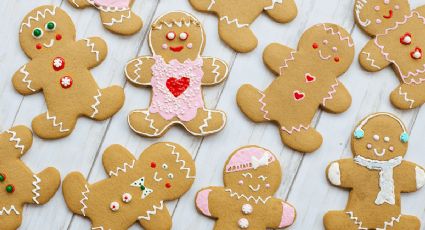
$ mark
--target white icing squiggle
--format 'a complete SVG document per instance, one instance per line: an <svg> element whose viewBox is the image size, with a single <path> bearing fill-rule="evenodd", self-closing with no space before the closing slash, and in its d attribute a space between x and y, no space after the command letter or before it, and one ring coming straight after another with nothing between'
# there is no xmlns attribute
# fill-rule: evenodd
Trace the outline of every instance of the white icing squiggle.
<svg viewBox="0 0 425 230"><path fill-rule="evenodd" d="M215 76L214 81L214 83L217 82L218 76L219 78L220 73L217 71L220 67L219 65L215 64L216 60L216 58L213 58L212 66L215 67L212 72Z"/></svg>
<svg viewBox="0 0 425 230"><path fill-rule="evenodd" d="M243 24L239 23L238 19L236 18L235 18L231 20L230 20L228 16L224 16L220 18L220 21L226 21L227 25L228 23L229 25L234 23L235 24L237 28L249 27L249 24Z"/></svg>
<svg viewBox="0 0 425 230"><path fill-rule="evenodd" d="M263 118L267 120L271 120L270 119L268 116L269 111L265 109L266 105L267 104L263 101L266 95L262 92L258 90L258 91L261 95L261 99L260 97L259 102L262 106L260 109L263 113Z"/></svg>
<svg viewBox="0 0 425 230"><path fill-rule="evenodd" d="M203 135L205 133L204 129L207 128L208 128L209 124L208 125L209 120L211 120L212 119L211 112L209 109L207 112L208 113L207 117L203 120L203 124L200 126L199 127L200 130Z"/></svg>
<svg viewBox="0 0 425 230"><path fill-rule="evenodd" d="M294 131L299 132L303 129L306 130L308 130L310 127L310 125L305 126L302 124L301 124L297 127L294 126L289 129L287 129L287 128L283 126L281 127L282 131L284 131L288 133L288 134L292 134Z"/></svg>
<svg viewBox="0 0 425 230"><path fill-rule="evenodd" d="M95 103L90 107L94 110L91 116L89 117L94 118L97 113L98 115L99 110L98 112L97 106L100 105L100 101L99 99L102 95L100 90L98 88L97 92L98 90L98 94L93 97L95 99Z"/></svg>
<svg viewBox="0 0 425 230"><path fill-rule="evenodd" d="M397 218L393 217L391 217L391 220L389 222L385 221L384 224L384 228L376 228L376 230L386 230L388 226L391 227L393 227L394 222L397 222L397 224L400 220L401 216L400 214Z"/></svg>
<svg viewBox="0 0 425 230"><path fill-rule="evenodd" d="M336 93L336 89L339 85L339 83L335 78L335 84L331 85L331 88L329 92L328 90L328 96L323 98L322 104L323 104L324 107L326 105L326 101L328 100L332 100L333 99L333 95Z"/></svg>
<svg viewBox="0 0 425 230"><path fill-rule="evenodd" d="M130 80L135 83L140 84L140 82L138 82L138 79L141 77L139 73L141 71L141 67L143 63L143 62L141 58L136 59L137 61L137 62L134 66L136 69L132 72L135 74L136 78L132 79ZM127 76L129 76L128 73Z"/></svg>
<svg viewBox="0 0 425 230"><path fill-rule="evenodd" d="M407 97L407 92L403 92L402 89L402 87L399 87L399 95L403 96L404 100L409 103L410 103L409 109L410 108L412 108L414 104L415 100L411 99Z"/></svg>
<svg viewBox="0 0 425 230"><path fill-rule="evenodd" d="M44 11L37 11L35 16L29 16L27 20L27 22L22 23L21 27L20 28L20 33L22 33L23 29L24 26L28 28L31 28L31 21L33 20L38 22L40 19L40 17L44 19L47 15L48 14L54 16L56 12L56 6L53 6L52 9L46 8L45 7Z"/></svg>
<svg viewBox="0 0 425 230"><path fill-rule="evenodd" d="M347 43L349 47L354 47L354 43L353 42L349 36L343 36L340 31L336 32L335 32L333 28L331 27L326 26L326 24L320 24L323 26L324 30L328 32L330 31L332 35L338 35L340 40L343 41L345 40Z"/></svg>
<svg viewBox="0 0 425 230"><path fill-rule="evenodd" d="M91 52L94 53L95 53L96 57L96 60L99 61L99 51L95 49L95 45L93 41L92 43L91 40L87 38L86 39L82 39L86 41L86 46L91 48Z"/></svg>
<svg viewBox="0 0 425 230"><path fill-rule="evenodd" d="M88 3L98 9L105 12L116 12L129 10L129 8L127 7L123 7L107 6L102 6L95 4L95 0L87 0Z"/></svg>
<svg viewBox="0 0 425 230"><path fill-rule="evenodd" d="M32 193L34 194L33 198L32 198L35 203L38 204L39 204L39 201L36 199L41 196L40 195L38 192L40 189L39 185L38 185L41 181L41 180L38 176L34 174L33 176L35 180L34 180L32 184L34 186L34 190L33 188Z"/></svg>
<svg viewBox="0 0 425 230"><path fill-rule="evenodd" d="M354 224L358 226L358 230L367 230L369 229L362 226L363 225L361 221L357 218L359 217L354 216L354 213L350 211L345 213L348 214L350 219L354 221Z"/></svg>
<svg viewBox="0 0 425 230"><path fill-rule="evenodd" d="M26 71L26 65L25 65L18 71L24 75L23 79L22 77L22 82L26 83L26 87L32 91L35 92L36 90L31 87L32 80L28 80L29 74L30 73Z"/></svg>
<svg viewBox="0 0 425 230"><path fill-rule="evenodd" d="M284 59L283 65L279 68L280 72L281 73L279 73L281 77L283 70L283 69L288 67L288 62L290 61L294 61L295 59L294 54L297 52L294 50L290 52L291 57L286 59Z"/></svg>
<svg viewBox="0 0 425 230"><path fill-rule="evenodd" d="M57 123L56 119L58 118L55 116L50 116L48 111L47 110L46 115L47 120L51 120L53 124L54 127L59 127L59 131L62 132L66 132L70 130L68 129L64 129L63 126L63 122L61 122Z"/></svg>
<svg viewBox="0 0 425 230"><path fill-rule="evenodd" d="M89 208L88 207L85 203L85 201L89 200L88 199L87 195L90 191L86 183L85 185L86 191L82 192L82 194L83 198L80 201L80 202L83 206L80 211L82 211L80 212L84 215L82 216L86 216L85 211L85 209Z"/></svg>
<svg viewBox="0 0 425 230"><path fill-rule="evenodd" d="M142 220L150 221L151 217L152 216L157 214L157 210L162 210L164 206L163 203L162 199L159 206L153 205L153 209L147 211L145 216L139 216L138 219L140 220L144 219Z"/></svg>
<svg viewBox="0 0 425 230"><path fill-rule="evenodd" d="M366 3L367 5L367 0L357 0L355 7L355 11L358 21L361 26L366 27L370 25L371 21L368 19L367 18L364 22L360 17L360 15L361 11L365 5Z"/></svg>
<svg viewBox="0 0 425 230"><path fill-rule="evenodd" d="M3 207L0 211L0 216L1 216L5 214L10 215L12 211L17 215L20 215L20 212L16 210L15 206L14 205L10 205L12 206L8 209L5 207Z"/></svg>
<svg viewBox="0 0 425 230"><path fill-rule="evenodd" d="M123 23L124 20L132 18L131 17L131 12L132 11L128 10L128 14L126 17L123 13L120 17L121 18L117 20L116 18L112 18L110 22L105 22L102 24L109 26L113 26L115 24L119 23Z"/></svg>
<svg viewBox="0 0 425 230"><path fill-rule="evenodd" d="M187 167L186 166L186 162L184 160L180 159L180 153L176 151L176 146L168 144L166 144L167 146L172 148L172 152L171 154L176 156L176 163L180 163L183 165L180 168L180 170L188 172L186 174L186 179L193 179L196 177L190 175L191 169Z"/></svg>
<svg viewBox="0 0 425 230"><path fill-rule="evenodd" d="M24 145L20 144L21 140L21 139L16 137L17 135L18 134L14 131L10 130L6 130L6 132L12 135L9 139L10 142L14 142L16 143L14 147L17 149L20 149L21 154L23 154L25 147Z"/></svg>
<svg viewBox="0 0 425 230"><path fill-rule="evenodd" d="M275 6L276 2L278 4L282 4L283 2L283 0L271 0L272 2L272 4L271 5L264 8L264 10L273 10Z"/></svg>
<svg viewBox="0 0 425 230"><path fill-rule="evenodd" d="M129 164L126 162L124 163L122 169L121 167L117 167L115 171L111 171L109 172L109 176L118 176L119 171L123 171L121 172L126 173L127 171L127 167L131 169L134 167L135 161L134 159L131 164Z"/></svg>
<svg viewBox="0 0 425 230"><path fill-rule="evenodd" d="M214 6L216 2L214 1L216 0L211 0L210 4L207 9L209 12L213 6L213 4Z"/></svg>
<svg viewBox="0 0 425 230"><path fill-rule="evenodd" d="M379 70L382 68L380 67L375 64L375 60L370 57L371 55L371 54L367 52L363 52L361 53L367 55L366 60L369 61L371 66Z"/></svg>
<svg viewBox="0 0 425 230"><path fill-rule="evenodd" d="M230 188L228 188L224 191L230 193L231 198L232 197L236 197L238 199L244 198L245 200L249 201L253 200L257 205L259 201L260 202L264 204L266 204L266 203L271 197L269 196L265 198L263 198L259 196L256 198L253 196L247 196L243 194L238 194L237 192L233 192Z"/></svg>

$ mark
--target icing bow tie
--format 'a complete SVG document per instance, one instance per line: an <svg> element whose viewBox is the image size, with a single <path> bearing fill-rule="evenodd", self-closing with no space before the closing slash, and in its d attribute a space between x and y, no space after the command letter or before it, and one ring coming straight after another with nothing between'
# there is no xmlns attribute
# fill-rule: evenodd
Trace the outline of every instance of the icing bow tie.
<svg viewBox="0 0 425 230"><path fill-rule="evenodd" d="M145 181L144 177L141 178L135 181L130 185L134 187L139 187L141 189L142 193L141 199L143 199L145 198L153 192L153 190L149 188L148 189L145 185Z"/></svg>
<svg viewBox="0 0 425 230"><path fill-rule="evenodd" d="M252 156L251 161L253 169L256 169L261 166L267 166L269 163L269 154L266 153L262 158L258 159L254 156Z"/></svg>

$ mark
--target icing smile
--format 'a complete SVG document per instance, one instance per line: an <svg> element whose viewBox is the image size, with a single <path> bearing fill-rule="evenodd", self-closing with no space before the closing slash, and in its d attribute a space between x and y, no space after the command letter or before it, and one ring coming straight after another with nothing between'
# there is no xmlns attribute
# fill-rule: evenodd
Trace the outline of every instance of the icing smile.
<svg viewBox="0 0 425 230"><path fill-rule="evenodd" d="M251 185L249 185L249 187L252 191L256 192L259 191L259 190L261 186L259 185L258 184L256 188L255 188Z"/></svg>
<svg viewBox="0 0 425 230"><path fill-rule="evenodd" d="M175 46L177 47L170 46L170 50L174 52L181 52L179 51L183 50L184 47L182 46Z"/></svg>
<svg viewBox="0 0 425 230"><path fill-rule="evenodd" d="M158 172L155 172L153 179L157 182L159 182L163 180L162 178L158 178L157 175L158 177Z"/></svg>
<svg viewBox="0 0 425 230"><path fill-rule="evenodd" d="M393 14L393 11L391 10L389 10L388 15L386 15L382 16L386 19L388 19L392 18Z"/></svg>
<svg viewBox="0 0 425 230"><path fill-rule="evenodd" d="M43 43L43 45L44 47L49 48L53 46L54 44L54 39L51 39L49 44L47 44Z"/></svg>
<svg viewBox="0 0 425 230"><path fill-rule="evenodd" d="M385 155L386 149L383 149L379 154L376 148L373 149L375 155L379 156L380 157Z"/></svg>
<svg viewBox="0 0 425 230"><path fill-rule="evenodd" d="M322 60L329 60L332 56L331 55L325 56L324 57L321 51L322 50L319 50L319 55Z"/></svg>

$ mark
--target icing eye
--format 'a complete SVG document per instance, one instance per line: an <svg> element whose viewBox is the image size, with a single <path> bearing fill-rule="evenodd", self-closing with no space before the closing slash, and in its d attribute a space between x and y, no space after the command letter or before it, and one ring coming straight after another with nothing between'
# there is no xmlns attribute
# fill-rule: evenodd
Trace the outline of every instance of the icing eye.
<svg viewBox="0 0 425 230"><path fill-rule="evenodd" d="M188 33L184 32L180 33L179 36L180 40L184 40L183 41L187 40L188 36L189 36Z"/></svg>
<svg viewBox="0 0 425 230"><path fill-rule="evenodd" d="M171 31L167 33L166 36L167 40L171 40L170 41L175 39L176 35L176 33L172 31Z"/></svg>
<svg viewBox="0 0 425 230"><path fill-rule="evenodd" d="M132 200L132 198L131 194L127 193L124 193L122 197L123 202L128 203Z"/></svg>
<svg viewBox="0 0 425 230"><path fill-rule="evenodd" d="M2 173L0 173L0 182L4 182L6 179L6 175Z"/></svg>
<svg viewBox="0 0 425 230"><path fill-rule="evenodd" d="M162 167L162 168L166 170L167 168L168 170L168 165L167 164L163 164Z"/></svg>
<svg viewBox="0 0 425 230"><path fill-rule="evenodd" d="M375 11L379 11L380 10L380 6L378 5L377 4L374 8Z"/></svg>
<svg viewBox="0 0 425 230"><path fill-rule="evenodd" d="M35 28L32 33L33 37L37 39L40 39L43 35L43 30L40 28Z"/></svg>
<svg viewBox="0 0 425 230"><path fill-rule="evenodd" d="M390 140L390 138L388 137L384 137L384 141L387 142L391 141Z"/></svg>
<svg viewBox="0 0 425 230"><path fill-rule="evenodd" d="M170 183L166 183L165 186L167 188L171 188L171 184Z"/></svg>
<svg viewBox="0 0 425 230"><path fill-rule="evenodd" d="M119 205L120 207L119 203L114 201L115 202L111 202L110 207L111 210L114 211L114 212L119 210Z"/></svg>
<svg viewBox="0 0 425 230"><path fill-rule="evenodd" d="M409 139L409 135L405 132L403 132L400 137L400 141L403 143L407 143Z"/></svg>
<svg viewBox="0 0 425 230"><path fill-rule="evenodd" d="M175 176L171 173L170 173L166 176L170 179L173 179L174 177Z"/></svg>
<svg viewBox="0 0 425 230"><path fill-rule="evenodd" d="M150 167L152 168L156 168L156 163L155 162L151 162Z"/></svg>
<svg viewBox="0 0 425 230"><path fill-rule="evenodd" d="M379 135L375 135L377 134L373 135L373 139L376 141L379 141L380 139Z"/></svg>
<svg viewBox="0 0 425 230"><path fill-rule="evenodd" d="M357 129L356 131L355 129L354 136L356 139L360 139L364 137L364 131L360 129Z"/></svg>
<svg viewBox="0 0 425 230"><path fill-rule="evenodd" d="M412 35L409 33L405 33L404 35L400 37L400 43L404 45L410 45L412 40Z"/></svg>
<svg viewBox="0 0 425 230"><path fill-rule="evenodd" d="M313 43L312 45L313 49L316 49L320 46L316 43Z"/></svg>
<svg viewBox="0 0 425 230"><path fill-rule="evenodd" d="M56 28L56 23L53 21L49 21L49 22L45 24L45 29L48 31L54 31Z"/></svg>
<svg viewBox="0 0 425 230"><path fill-rule="evenodd" d="M15 189L14 185L10 184L8 184L5 189L7 193L12 193L16 190Z"/></svg>

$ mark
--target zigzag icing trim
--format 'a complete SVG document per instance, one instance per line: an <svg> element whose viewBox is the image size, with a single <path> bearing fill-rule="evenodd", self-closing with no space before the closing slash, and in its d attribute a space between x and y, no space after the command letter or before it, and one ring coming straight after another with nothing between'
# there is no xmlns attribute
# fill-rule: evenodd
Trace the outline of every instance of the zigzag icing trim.
<svg viewBox="0 0 425 230"><path fill-rule="evenodd" d="M184 160L180 159L180 153L176 151L176 146L170 144L166 144L167 146L172 148L172 152L171 154L176 156L176 163L181 163L181 165L180 170L188 172L186 174L186 179L194 179L195 177L196 176L191 176L190 173L191 169L187 167L186 166L186 162Z"/></svg>
<svg viewBox="0 0 425 230"><path fill-rule="evenodd" d="M141 71L141 67L143 63L144 62L140 59L142 58L137 58L139 59L135 59L137 60L137 64L136 64L133 66L137 68L132 72L137 76L137 77L133 79L131 79L133 82L141 84L137 81L140 77L141 77L139 73Z"/></svg>
<svg viewBox="0 0 425 230"><path fill-rule="evenodd" d="M326 26L326 24L321 24L323 26L324 30L328 32L329 31L330 31L332 35L338 35L340 40L343 41L345 40L347 43L349 47L354 47L354 43L353 42L349 36L343 36L340 31L336 32L335 32L333 28L331 27ZM319 27L320 25L320 24L318 25Z"/></svg>
<svg viewBox="0 0 425 230"><path fill-rule="evenodd" d="M57 123L56 119L58 118L55 116L50 116L48 111L47 110L46 115L47 120L52 120L53 126L55 127L59 127L59 131L62 132L66 132L70 130L68 129L64 129L63 127L63 123L61 122Z"/></svg>
<svg viewBox="0 0 425 230"><path fill-rule="evenodd" d="M99 226L97 227L90 228L93 230L105 230L103 226ZM110 230L112 229L107 229Z"/></svg>
<svg viewBox="0 0 425 230"><path fill-rule="evenodd" d="M398 223L400 221L401 215L400 215L396 218L394 217L393 216L389 222L386 222L385 220L384 224L384 228L376 228L376 230L386 230L388 226L389 227L393 227L395 221L396 222Z"/></svg>
<svg viewBox="0 0 425 230"><path fill-rule="evenodd" d="M180 28L184 25L187 27L191 26L192 24L197 26L201 26L200 25L199 21L195 19L191 16L188 17L190 17L188 20L184 18L182 18L179 20L173 20L170 22L163 20L156 22L152 25L152 29L156 30L160 30L163 28L163 24L164 25L169 28L171 28L174 26L180 27ZM158 24L160 25L157 25Z"/></svg>
<svg viewBox="0 0 425 230"><path fill-rule="evenodd" d="M234 23L235 24L237 28L249 27L249 24L243 24L239 23L238 19L236 18L235 18L231 20L230 20L228 16L224 16L220 18L220 21L226 21L227 25L228 23L229 25Z"/></svg>
<svg viewBox="0 0 425 230"><path fill-rule="evenodd" d="M210 125L208 125L208 121L212 119L211 112L212 111L208 110L208 115L203 121L203 123L200 127L199 125L199 129L200 129L202 134L204 134L205 133L204 128L206 128Z"/></svg>
<svg viewBox="0 0 425 230"><path fill-rule="evenodd" d="M127 11L128 15L126 16L123 14L121 14L120 19L117 20L116 18L112 18L110 22L104 22L103 24L107 26L113 26L115 24L119 23L123 23L124 20L132 18L131 17L131 11Z"/></svg>
<svg viewBox="0 0 425 230"><path fill-rule="evenodd" d="M56 6L52 6L54 7L52 9L46 8L45 7L44 11L37 11L35 16L29 16L26 22L22 23L20 29L20 34L23 30L24 25L25 27L30 28L31 26L31 21L39 21L40 17L44 19L47 15L48 14L54 16L56 12Z"/></svg>
<svg viewBox="0 0 425 230"><path fill-rule="evenodd" d="M126 173L128 168L132 169L134 167L135 161L134 159L131 164L129 164L126 162L124 163L122 169L121 167L117 167L115 171L111 171L109 172L109 176L118 176L119 171L123 171L121 172Z"/></svg>
<svg viewBox="0 0 425 230"><path fill-rule="evenodd" d="M215 5L216 1L215 0L211 0L210 4L207 9L209 12L214 5Z"/></svg>
<svg viewBox="0 0 425 230"><path fill-rule="evenodd" d="M361 26L366 27L370 25L371 21L368 19L367 19L364 21L361 20L360 15L361 11L363 8L366 3L367 5L367 0L357 0L355 6L355 13L359 23Z"/></svg>
<svg viewBox="0 0 425 230"><path fill-rule="evenodd" d="M371 66L374 67L379 70L382 68L380 67L375 64L375 60L371 58L370 59L371 54L367 52L363 52L361 53L367 55L366 60L370 62Z"/></svg>
<svg viewBox="0 0 425 230"><path fill-rule="evenodd" d="M12 206L8 209L5 208L7 207L3 207L0 211L0 216L1 216L5 214L10 215L12 211L17 215L20 215L20 212L16 210L15 206L14 205L10 205Z"/></svg>
<svg viewBox="0 0 425 230"><path fill-rule="evenodd" d="M260 109L263 113L263 115L264 119L269 120L271 119L268 116L269 111L265 109L266 105L266 103L262 100L265 98L265 94L262 92L258 90L258 91L261 95L261 99L260 97L259 102L262 106Z"/></svg>
<svg viewBox="0 0 425 230"><path fill-rule="evenodd" d="M235 197L239 200L239 199L243 198L248 201L248 202L252 200L253 200L257 205L259 201L260 202L264 204L272 197L270 196L269 196L264 199L259 196L256 198L252 196L249 196L249 197L243 194L241 194L241 195L236 192L234 192L229 188L228 188L224 191L230 193L230 195L232 198Z"/></svg>
<svg viewBox="0 0 425 230"><path fill-rule="evenodd" d="M22 77L22 82L26 83L26 87L32 91L35 92L36 90L31 87L32 80L28 80L29 75L29 71L28 73L25 68L26 68L26 65L25 65L18 71L24 75L23 79Z"/></svg>
<svg viewBox="0 0 425 230"><path fill-rule="evenodd" d="M86 46L91 48L91 52L94 53L95 53L96 57L96 60L99 61L99 51L95 49L95 43L93 42L91 42L91 40L87 38L86 39L82 39L86 41Z"/></svg>
<svg viewBox="0 0 425 230"><path fill-rule="evenodd" d="M399 95L403 96L403 98L406 102L410 103L409 109L410 108L412 108L414 104L415 100L411 99L407 97L407 92L403 92L401 87L399 87Z"/></svg>
<svg viewBox="0 0 425 230"><path fill-rule="evenodd" d="M369 228L363 227L363 225L362 221L360 221L358 217L354 216L354 213L351 211L345 213L348 214L350 219L354 221L354 224L358 226L358 230L369 230ZM396 222L398 223L400 221L401 215L397 216L399 217L391 217L391 219L389 222L385 221L384 223L384 227L382 228L376 228L376 230L386 230L388 226L389 227L393 227L395 221Z"/></svg>
<svg viewBox="0 0 425 230"><path fill-rule="evenodd" d="M400 67L399 66L395 61L389 58L389 54L384 51L385 46L378 44L378 39L379 37L387 35L389 31L396 30L399 26L400 25L404 24L411 18L416 14L419 19L422 19L424 25L425 23L425 17L421 16L418 12L412 10L410 15L404 17L404 20L400 22L396 22L394 27L388 28L387 28L383 34L379 34L375 37L374 42L376 46L380 49L381 53L385 58L387 61L393 63L397 68L401 77L402 81L407 84L411 84L412 83L417 84L421 84L424 80L425 82L425 78L419 78L419 80L417 80L413 78L410 79L410 82L406 81L406 78L412 77L416 77L417 75L425 73L425 64L424 64L422 69L416 69L414 72L408 71L407 74L403 74Z"/></svg>
<svg viewBox="0 0 425 230"><path fill-rule="evenodd" d="M264 10L270 10L274 9L276 3L281 4L283 3L283 0L271 0L272 2L272 4L271 5L264 8Z"/></svg>
<svg viewBox="0 0 425 230"><path fill-rule="evenodd" d="M35 195L32 198L35 203L38 204L39 204L39 201L36 199L41 196L40 195L38 192L40 189L39 185L38 185L41 181L41 180L38 176L34 174L33 176L35 180L34 180L32 184L34 186L34 190L33 188L32 193Z"/></svg>
<svg viewBox="0 0 425 230"><path fill-rule="evenodd" d="M354 224L358 226L358 230L368 230L368 228L362 227L363 224L362 223L358 218L354 216L353 212L349 211L351 212L346 212L346 214L348 214L350 219L354 221Z"/></svg>
<svg viewBox="0 0 425 230"><path fill-rule="evenodd" d="M290 52L291 57L286 59L284 59L283 65L278 69L280 70L279 75L281 76L283 72L283 69L288 67L288 62L292 61L296 60L295 59L294 55L297 51L294 50Z"/></svg>
<svg viewBox="0 0 425 230"><path fill-rule="evenodd" d="M298 132L302 131L300 130L302 129L306 130L310 128L310 125L305 126L302 124L301 124L297 127L294 126L289 129L287 129L287 128L283 126L281 127L282 131L284 131L288 133L288 134L292 134L294 131Z"/></svg>
<svg viewBox="0 0 425 230"><path fill-rule="evenodd" d="M139 220L143 219L149 221L150 221L151 216L155 215L157 214L157 210L162 210L164 206L163 203L162 199L160 202L160 206L153 205L152 210L148 210L146 213L146 216L139 216L138 218Z"/></svg>
<svg viewBox="0 0 425 230"><path fill-rule="evenodd" d="M100 90L98 88L97 92L98 90L98 94L93 97L95 99L95 103L90 107L94 110L91 116L89 117L94 118L97 113L98 115L99 110L98 112L97 106L100 105L100 101L99 99L102 95Z"/></svg>
<svg viewBox="0 0 425 230"><path fill-rule="evenodd" d="M326 104L327 99L328 100L332 100L333 99L333 95L336 93L336 89L339 85L339 83L335 78L335 81L336 83L332 85L331 84L331 88L329 92L328 90L328 96L323 98L323 99L322 103L324 107Z"/></svg>
<svg viewBox="0 0 425 230"><path fill-rule="evenodd" d="M82 192L82 194L83 198L80 201L80 202L83 206L80 210L84 217L85 215L86 217L85 210L86 209L89 207L85 204L85 201L89 200L88 199L87 195L90 191L86 183L85 185L86 191Z"/></svg>
<svg viewBox="0 0 425 230"><path fill-rule="evenodd" d="M214 81L215 82L217 82L217 80L220 74L217 70L221 67L214 62L216 62L216 58L213 58L212 66L215 67L212 72L215 76Z"/></svg>
<svg viewBox="0 0 425 230"><path fill-rule="evenodd" d="M24 145L20 144L21 140L21 139L16 137L17 135L18 134L14 131L10 130L6 130L6 132L12 135L9 139L10 142L14 142L16 143L14 147L17 149L20 149L21 154L23 154L25 147Z"/></svg>
<svg viewBox="0 0 425 230"><path fill-rule="evenodd" d="M96 5L94 0L87 0L87 2L96 8L102 11L107 12L113 12L124 11L129 10L129 7L118 7L102 6ZM75 3L75 0L73 0L74 4L78 7L79 7L78 4Z"/></svg>

